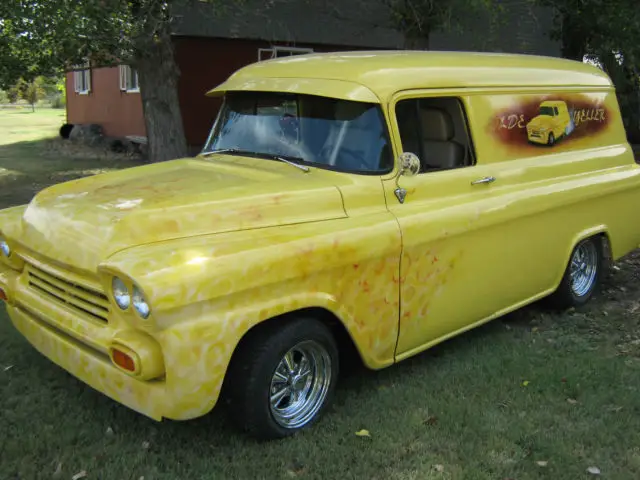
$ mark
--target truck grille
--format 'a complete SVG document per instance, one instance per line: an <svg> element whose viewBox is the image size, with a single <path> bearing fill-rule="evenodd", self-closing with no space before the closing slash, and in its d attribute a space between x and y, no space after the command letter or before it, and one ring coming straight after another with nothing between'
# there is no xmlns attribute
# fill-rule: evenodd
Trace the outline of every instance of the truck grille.
<svg viewBox="0 0 640 480"><path fill-rule="evenodd" d="M69 281L45 271L31 264L27 264L26 269L28 283L31 288L37 291L42 295L56 302L64 304L70 307L78 313L103 323L107 323L109 312L109 302L107 297L103 293Z"/></svg>

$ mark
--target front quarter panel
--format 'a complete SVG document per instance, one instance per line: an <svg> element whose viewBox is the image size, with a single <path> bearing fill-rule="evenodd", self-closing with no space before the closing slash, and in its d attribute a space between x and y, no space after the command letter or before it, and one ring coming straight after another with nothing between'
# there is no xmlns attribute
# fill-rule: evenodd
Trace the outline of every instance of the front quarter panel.
<svg viewBox="0 0 640 480"><path fill-rule="evenodd" d="M8 237L12 237L18 234L22 217L28 205L21 205L0 210L0 232Z"/></svg>
<svg viewBox="0 0 640 480"><path fill-rule="evenodd" d="M378 213L353 218L201 237L135 248L118 253L100 267L105 272L123 274L133 279L142 288L153 310L149 322L136 320L138 327L146 330L158 340L162 348L166 367L168 393L176 398L175 412L182 418L190 418L205 413L215 404L230 359L239 341L255 325L283 314L306 308L322 308L331 312L342 321L368 368L382 368L392 363L398 332L398 283L400 240L398 224L389 214Z"/></svg>
<svg viewBox="0 0 640 480"><path fill-rule="evenodd" d="M1 210L0 211L0 236L5 238L12 250L15 250L15 241L19 236L22 217L27 206L25 205L21 205ZM8 259L0 254L0 260L15 270L21 270L22 266L22 263L20 259L13 256Z"/></svg>

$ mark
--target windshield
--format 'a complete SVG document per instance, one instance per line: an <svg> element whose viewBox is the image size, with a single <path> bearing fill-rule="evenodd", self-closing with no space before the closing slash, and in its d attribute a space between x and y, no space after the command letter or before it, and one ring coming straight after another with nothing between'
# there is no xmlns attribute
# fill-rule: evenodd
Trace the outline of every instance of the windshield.
<svg viewBox="0 0 640 480"><path fill-rule="evenodd" d="M393 159L383 116L379 104L374 104L348 101L318 96L259 92L233 92L227 94L215 125L202 153L223 150L227 152L273 159L282 158L318 167L356 173L386 173L392 169Z"/></svg>
<svg viewBox="0 0 640 480"><path fill-rule="evenodd" d="M553 107L545 106L541 107L540 108L540 115L554 116L554 111Z"/></svg>

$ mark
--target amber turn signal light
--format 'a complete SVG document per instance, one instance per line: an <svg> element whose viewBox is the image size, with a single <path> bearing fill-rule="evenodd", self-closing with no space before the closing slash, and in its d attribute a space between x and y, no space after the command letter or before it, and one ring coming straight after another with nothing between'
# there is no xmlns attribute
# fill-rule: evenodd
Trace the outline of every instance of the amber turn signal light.
<svg viewBox="0 0 640 480"><path fill-rule="evenodd" d="M0 300L6 302L7 300L7 296L5 291L3 290L5 289L0 288Z"/></svg>
<svg viewBox="0 0 640 480"><path fill-rule="evenodd" d="M115 348L112 352L112 356L114 363L126 371L135 372L136 368L134 359L126 353Z"/></svg>

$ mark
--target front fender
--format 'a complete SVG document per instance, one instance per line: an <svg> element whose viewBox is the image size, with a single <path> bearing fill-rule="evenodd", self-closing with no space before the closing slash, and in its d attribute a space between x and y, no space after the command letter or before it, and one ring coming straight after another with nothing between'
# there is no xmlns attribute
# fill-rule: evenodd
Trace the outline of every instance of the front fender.
<svg viewBox="0 0 640 480"><path fill-rule="evenodd" d="M20 205L9 208L0 210L0 235L6 239L9 245L13 250L13 240L19 237L22 216L28 205ZM5 256L0 255L0 261L6 264L10 267L16 270L21 270L23 266L23 261L14 256L7 259Z"/></svg>
<svg viewBox="0 0 640 480"><path fill-rule="evenodd" d="M8 238L17 237L19 233L22 217L28 205L20 205L0 210L0 233L8 237Z"/></svg>
<svg viewBox="0 0 640 480"><path fill-rule="evenodd" d="M182 384L181 388L218 388L234 349L244 334L258 323L285 313L309 307L321 307L331 312L343 322L367 366L379 369L392 363L398 333L399 289L398 285L401 238L397 221L388 213L367 216L198 237L136 247L117 253L99 267L104 272L127 275L140 286L152 307L152 320L147 328L161 343L165 357L168 384L172 377L194 379L190 387Z"/></svg>

